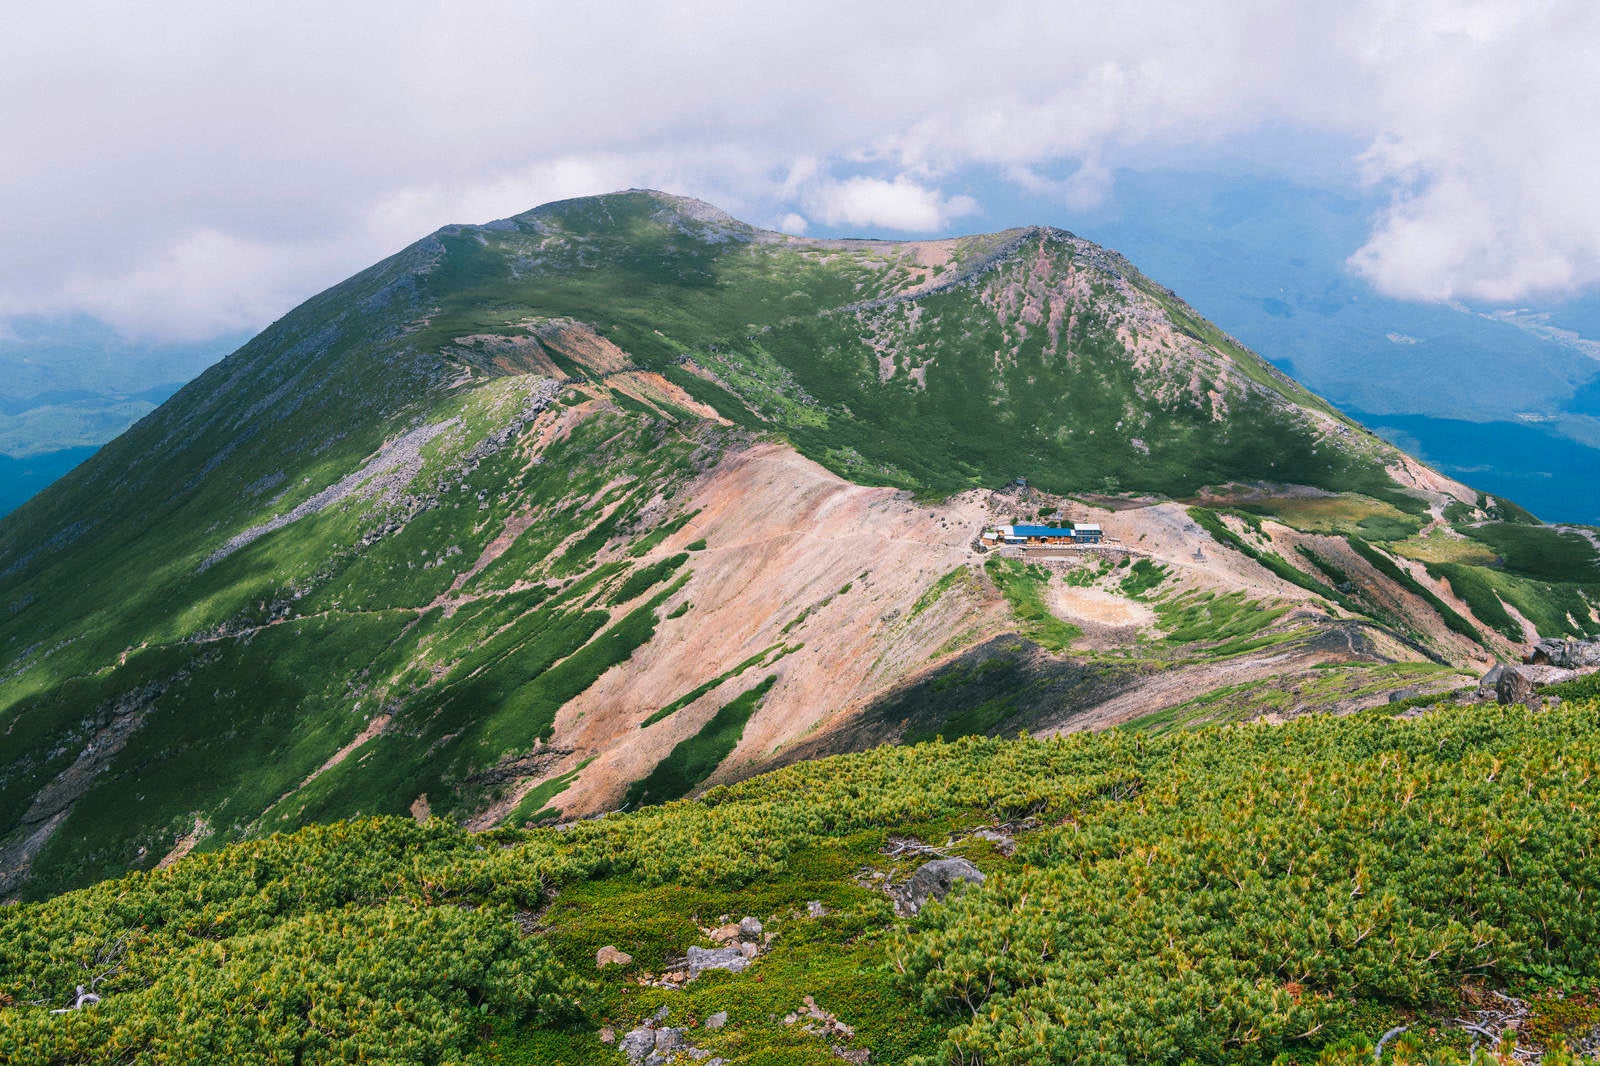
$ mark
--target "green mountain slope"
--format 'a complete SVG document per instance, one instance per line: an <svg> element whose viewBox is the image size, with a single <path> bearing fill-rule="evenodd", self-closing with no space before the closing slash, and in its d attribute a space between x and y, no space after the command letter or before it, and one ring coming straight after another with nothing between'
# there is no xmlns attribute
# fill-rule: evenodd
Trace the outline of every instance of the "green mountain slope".
<svg viewBox="0 0 1600 1066"><path fill-rule="evenodd" d="M1518 642L1519 615L1549 632L1600 630L1589 577L1561 569L1592 544L1482 531L1487 558L1439 555L1505 509L1403 458L1228 340L1114 254L1046 228L919 244L799 240L752 229L697 201L638 191L557 204L487 226L447 228L305 303L0 525L0 894L42 895L236 840L358 814L440 814L480 828L664 799L800 757L907 737L1091 728L1170 712L1167 725L1215 717L1197 698L1232 685L1262 694L1241 716L1374 704L1395 687L1444 688ZM1074 568L992 565L971 546L984 525L1046 513L1116 521L1121 554ZM1307 512L1306 500L1334 500L1338 515ZM1208 504L1198 519L1165 494ZM1022 473L1033 488L992 492Z"/></svg>
<svg viewBox="0 0 1600 1066"><path fill-rule="evenodd" d="M977 740L893 748L797 766L689 801L554 829L467 835L438 821L368 820L277 835L41 902L0 909L0 1048L27 1064L184 1061L625 1063L637 1028L652 1048L695 1048L726 1063L1325 1063L1369 1062L1387 1032L1385 1063L1460 1063L1517 1019L1520 1050L1566 1064L1600 1019L1590 990L1600 975L1594 821L1600 814L1600 712L1591 698L1550 709L1452 707L1407 720L1380 713L1151 738L1121 731L1048 742ZM907 919L889 895L937 853L968 858L985 878ZM714 947L741 915L759 920L744 970L682 979L683 956ZM89 984L100 1002L56 1014Z"/></svg>
<svg viewBox="0 0 1600 1066"><path fill-rule="evenodd" d="M803 451L849 477L941 492L992 483L1028 471L1041 487L1065 492L1099 488L1110 478L1132 489L1178 493L1235 478L1273 478L1335 488L1394 489L1378 470L1388 455L1371 440L1343 440L1348 429L1325 405L1225 337L1119 257L1062 231L1039 228L923 244L806 241L752 230L704 205L637 192L550 205L492 228L440 234L448 258L439 280L451 288L427 330L434 341L523 330L530 321L569 318L592 323L639 366L660 370L729 417L784 429Z"/></svg>

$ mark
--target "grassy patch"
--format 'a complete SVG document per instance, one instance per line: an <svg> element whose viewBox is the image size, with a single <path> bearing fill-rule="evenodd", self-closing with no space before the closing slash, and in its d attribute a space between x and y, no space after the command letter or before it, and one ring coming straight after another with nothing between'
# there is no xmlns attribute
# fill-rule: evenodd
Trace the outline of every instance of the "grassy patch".
<svg viewBox="0 0 1600 1066"><path fill-rule="evenodd" d="M677 588L676 584L633 611L556 665L511 694L504 707L484 734L482 743L506 751L519 737L549 739L556 714L564 704L588 688L606 671L625 661L654 635L656 623L655 608Z"/></svg>
<svg viewBox="0 0 1600 1066"><path fill-rule="evenodd" d="M1498 560L1496 554L1481 542L1469 538L1453 530L1435 528L1425 536L1415 537L1389 545L1389 549L1396 554L1425 563L1443 563L1473 565L1492 565Z"/></svg>
<svg viewBox="0 0 1600 1066"><path fill-rule="evenodd" d="M1235 506L1241 512L1271 517L1292 528L1306 532L1343 535L1358 534L1369 540L1385 541L1403 539L1417 533L1422 524L1421 519L1392 503L1355 493L1345 493L1335 496L1303 497L1281 497L1241 502Z"/></svg>
<svg viewBox="0 0 1600 1066"><path fill-rule="evenodd" d="M1187 513L1218 542L1234 549L1254 560L1280 578L1332 602L1354 609L1340 593L1302 571L1274 552L1256 547L1229 529L1217 513L1204 508L1192 507Z"/></svg>
<svg viewBox="0 0 1600 1066"><path fill-rule="evenodd" d="M1265 630L1275 626L1288 610L1287 605L1277 603L1267 604L1251 599L1243 590L1219 595L1209 591L1188 590L1165 598L1154 605L1165 642L1173 644L1205 644L1208 656L1225 657L1256 649L1281 638L1258 636Z"/></svg>
<svg viewBox="0 0 1600 1066"><path fill-rule="evenodd" d="M985 569L1007 600L1024 635L1047 650L1058 652L1067 650L1082 634L1082 630L1055 617L1044 603L1045 590L1050 580L1050 572L1042 566L996 556L986 561Z"/></svg>
<svg viewBox="0 0 1600 1066"><path fill-rule="evenodd" d="M563 792L593 760L592 756L582 761L576 768L541 783L528 792L501 824L513 826L527 826L548 819L559 818L561 812L550 803Z"/></svg>
<svg viewBox="0 0 1600 1066"><path fill-rule="evenodd" d="M1386 554L1357 537L1351 536L1346 539L1353 550L1386 577L1425 602L1441 619L1449 629L1477 643L1482 641L1482 634L1472 624L1462 617L1430 590L1423 586L1402 567Z"/></svg>
<svg viewBox="0 0 1600 1066"><path fill-rule="evenodd" d="M1121 728L1155 733L1248 721L1266 714L1295 714L1322 711L1342 702L1387 695L1405 687L1456 673L1451 667L1428 663L1401 663L1378 667L1332 663L1305 678L1277 678L1220 687L1183 703L1133 720ZM1437 702L1443 696L1419 697L1419 702Z"/></svg>
<svg viewBox="0 0 1600 1066"><path fill-rule="evenodd" d="M977 583L965 566L958 566L943 575L921 594L907 614L907 621L917 618L940 600L943 596L956 587L974 588Z"/></svg>
<svg viewBox="0 0 1600 1066"><path fill-rule="evenodd" d="M1140 598L1163 582L1168 575L1167 568L1150 560L1141 558L1133 562L1128 575L1119 582L1119 587L1125 595L1135 598Z"/></svg>
<svg viewBox="0 0 1600 1066"><path fill-rule="evenodd" d="M679 743L646 777L629 787L626 802L629 806L663 803L686 795L702 782L737 747L745 726L763 698L776 682L776 675L771 675L719 709L695 735Z"/></svg>
<svg viewBox="0 0 1600 1066"><path fill-rule="evenodd" d="M1541 636L1585 636L1600 632L1600 626L1592 616L1593 603L1600 600L1600 587L1546 583L1493 569L1442 564L1428 566L1429 573L1448 580L1455 591L1472 606L1473 612L1515 641L1523 640L1521 628L1501 604L1509 604L1530 621Z"/></svg>
<svg viewBox="0 0 1600 1066"><path fill-rule="evenodd" d="M1064 576L1065 583L1071 587L1087 587L1092 585L1112 570L1109 561L1103 558L1093 563L1086 562L1068 570Z"/></svg>
<svg viewBox="0 0 1600 1066"><path fill-rule="evenodd" d="M637 570L628 576L609 597L607 603L618 604L626 603L641 595L668 577L686 562L688 558L687 553L680 553Z"/></svg>
<svg viewBox="0 0 1600 1066"><path fill-rule="evenodd" d="M1579 533L1558 530L1550 527L1508 523L1492 523L1466 528L1467 535L1491 547L1501 558L1503 568L1510 573L1544 582L1600 585L1600 553L1590 541Z"/></svg>
<svg viewBox="0 0 1600 1066"><path fill-rule="evenodd" d="M647 554L668 537L682 528L700 513L697 509L678 516L652 530L629 547L627 554L632 557L640 557ZM703 549L704 540L697 541ZM690 546L689 550L698 550Z"/></svg>
<svg viewBox="0 0 1600 1066"><path fill-rule="evenodd" d="M1510 640L1520 642L1523 638L1522 627L1508 612L1490 582L1486 571L1479 568L1447 563L1428 563L1425 569L1437 580L1446 581L1454 594L1468 605L1474 616Z"/></svg>
<svg viewBox="0 0 1600 1066"><path fill-rule="evenodd" d="M652 713L640 723L640 728L645 728L665 719L731 679L740 676L749 669L761 663L773 652L784 647L781 643L771 646L745 660L729 670L687 692L669 704Z"/></svg>

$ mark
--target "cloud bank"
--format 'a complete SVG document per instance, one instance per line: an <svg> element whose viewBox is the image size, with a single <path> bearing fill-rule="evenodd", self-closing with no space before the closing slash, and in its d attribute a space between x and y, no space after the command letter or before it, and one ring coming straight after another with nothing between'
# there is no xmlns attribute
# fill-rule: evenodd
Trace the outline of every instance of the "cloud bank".
<svg viewBox="0 0 1600 1066"><path fill-rule="evenodd" d="M1589 192L1600 160L1600 68L1589 55L1600 34L1600 8L1584 0L1507 3L1375 0L1333 6L1269 0L1197 0L1105 6L923 2L914 8L823 2L781 6L686 0L668 5L530 3L525 0L389 0L383 3L239 5L164 1L43 4L11 17L0 48L0 316L85 311L137 336L193 338L263 324L306 296L447 222L488 221L552 199L632 186L661 187L707 198L749 220L795 232L929 233L982 226L983 206L960 181L975 170L1060 203L1063 219L1107 194L1115 168L1171 152L1202 153L1268 128L1321 131L1366 145L1349 170L1393 196L1350 266L1394 296L1503 302L1600 284L1600 200Z"/></svg>

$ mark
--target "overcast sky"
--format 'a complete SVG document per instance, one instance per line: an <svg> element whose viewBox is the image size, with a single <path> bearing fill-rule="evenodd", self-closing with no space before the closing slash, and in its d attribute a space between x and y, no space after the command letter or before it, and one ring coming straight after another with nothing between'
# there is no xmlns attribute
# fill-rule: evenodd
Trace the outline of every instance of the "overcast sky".
<svg viewBox="0 0 1600 1066"><path fill-rule="evenodd" d="M1387 202L1349 266L1391 296L1511 303L1600 285L1600 4L1587 0L1273 2L1269 0L914 3L571 3L396 0L304 3L74 3L12 5L0 34L0 317L86 312L135 337L190 340L263 325L305 297L446 223L490 221L553 199L643 185L704 197L753 222L799 232L920 233L981 230L1008 190L1048 201L1060 225L1108 196L1115 169L1248 150L1265 167L1303 175L1306 144L1338 143L1342 154L1311 169L1380 190Z"/></svg>

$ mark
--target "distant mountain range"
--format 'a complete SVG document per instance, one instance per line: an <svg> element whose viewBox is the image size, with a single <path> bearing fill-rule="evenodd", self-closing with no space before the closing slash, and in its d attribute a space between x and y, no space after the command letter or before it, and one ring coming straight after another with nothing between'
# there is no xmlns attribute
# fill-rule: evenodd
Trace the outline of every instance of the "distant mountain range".
<svg viewBox="0 0 1600 1066"><path fill-rule="evenodd" d="M92 454L94 450L149 413L191 378L248 339L248 335L227 335L202 342L184 343L129 340L105 324L84 316L12 318L0 332L0 514L7 513Z"/></svg>

